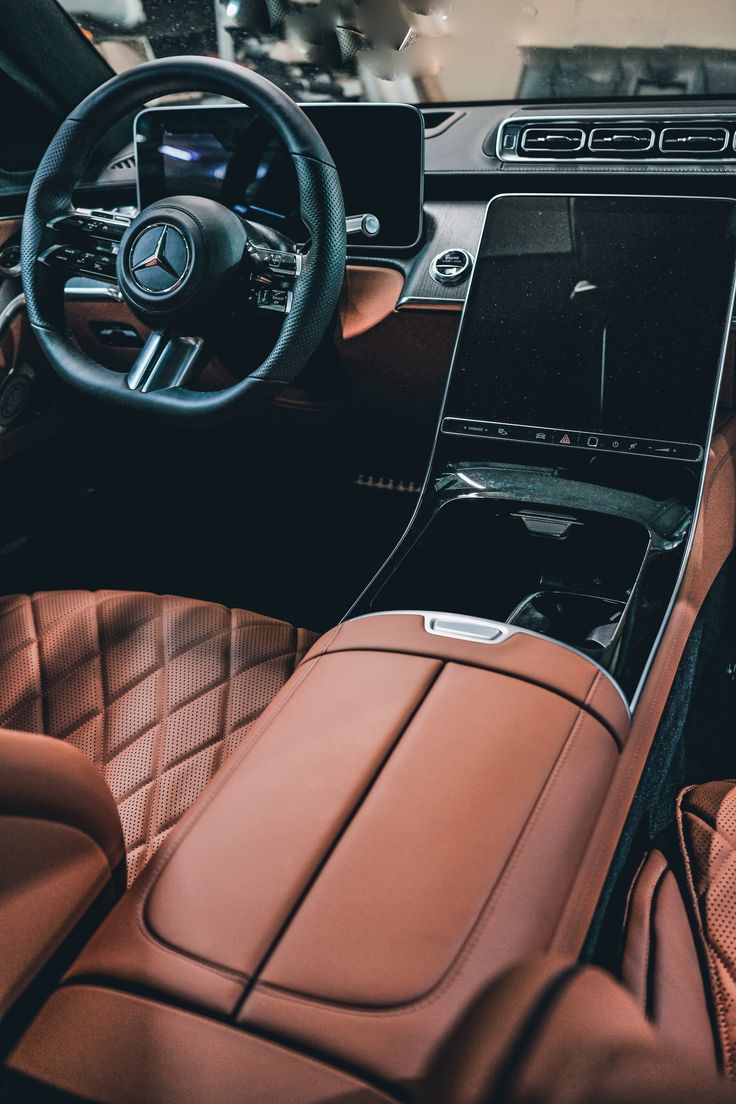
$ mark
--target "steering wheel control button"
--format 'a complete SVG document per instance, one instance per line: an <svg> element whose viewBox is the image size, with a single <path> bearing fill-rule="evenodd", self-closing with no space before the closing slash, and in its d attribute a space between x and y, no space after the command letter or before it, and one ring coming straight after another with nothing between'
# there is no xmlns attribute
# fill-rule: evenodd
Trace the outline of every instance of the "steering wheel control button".
<svg viewBox="0 0 736 1104"><path fill-rule="evenodd" d="M42 255L41 260L48 266L63 269L75 274L114 279L116 268L116 252L103 248L89 251L77 246L65 245L53 247Z"/></svg>
<svg viewBox="0 0 736 1104"><path fill-rule="evenodd" d="M110 216L95 216L79 213L55 218L49 223L49 227L59 233L71 236L87 236L115 241L120 241L129 224L129 220Z"/></svg>
<svg viewBox="0 0 736 1104"><path fill-rule="evenodd" d="M291 309L293 295L291 291L285 289L269 288L260 288L256 293L256 304L258 309L287 314Z"/></svg>
<svg viewBox="0 0 736 1104"><path fill-rule="evenodd" d="M471 272L473 264L473 257L469 252L463 249L457 248L444 251L436 256L430 264L430 274L435 281L446 286L455 286L467 280Z"/></svg>
<svg viewBox="0 0 736 1104"><path fill-rule="evenodd" d="M299 254L287 252L268 252L266 259L266 263L268 267L273 273L295 277L299 275L301 271L302 258Z"/></svg>
<svg viewBox="0 0 736 1104"><path fill-rule="evenodd" d="M155 223L144 228L134 241L130 250L130 269L133 280L143 291L153 295L167 295L183 283L190 271L190 250L184 235L177 227L167 223Z"/></svg>

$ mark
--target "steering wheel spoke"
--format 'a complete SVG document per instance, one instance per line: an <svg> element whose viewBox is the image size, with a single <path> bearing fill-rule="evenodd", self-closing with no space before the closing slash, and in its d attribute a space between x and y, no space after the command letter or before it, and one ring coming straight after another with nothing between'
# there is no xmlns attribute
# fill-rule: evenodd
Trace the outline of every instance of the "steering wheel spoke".
<svg viewBox="0 0 736 1104"><path fill-rule="evenodd" d="M130 223L129 219L111 212L90 212L79 210L72 210L50 220L46 225L46 236L47 246L40 256L41 262L67 276L85 276L111 283L117 283L116 266L120 242Z"/></svg>
<svg viewBox="0 0 736 1104"><path fill-rule="evenodd" d="M154 331L150 335L136 359L126 378L128 389L148 393L183 386L206 362L207 356L204 339L194 337L170 336L160 331Z"/></svg>

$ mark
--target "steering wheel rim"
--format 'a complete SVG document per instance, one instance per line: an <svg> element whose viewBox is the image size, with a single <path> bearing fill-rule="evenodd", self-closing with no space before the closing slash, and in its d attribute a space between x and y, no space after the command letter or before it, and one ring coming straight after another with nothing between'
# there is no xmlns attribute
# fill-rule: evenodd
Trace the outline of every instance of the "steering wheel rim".
<svg viewBox="0 0 736 1104"><path fill-rule="evenodd" d="M95 90L69 115L51 142L38 167L28 195L21 240L21 272L29 319L40 345L61 378L91 396L111 401L117 405L176 419L213 418L265 400L292 382L319 344L336 309L344 277L346 242L344 203L338 174L327 148L312 123L288 95L261 75L232 63L203 57L175 57L147 63L118 75ZM292 303L273 348L261 365L238 383L222 391L192 391L179 386L145 392L129 387L125 376L103 367L84 353L66 325L62 287L57 274L39 260L49 221L71 211L72 192L81 180L97 143L112 124L152 99L172 93L198 91L227 96L258 111L275 129L294 163L299 193L300 215L310 234L310 248L294 286Z"/></svg>

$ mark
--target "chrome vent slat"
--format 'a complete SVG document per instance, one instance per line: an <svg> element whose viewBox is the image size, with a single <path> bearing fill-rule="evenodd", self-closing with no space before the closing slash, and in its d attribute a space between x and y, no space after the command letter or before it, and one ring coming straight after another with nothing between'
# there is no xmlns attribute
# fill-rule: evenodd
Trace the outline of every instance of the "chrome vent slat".
<svg viewBox="0 0 736 1104"><path fill-rule="evenodd" d="M663 128L660 135L659 148L662 153L697 153L701 155L712 155L722 153L727 147L729 143L729 130L724 127L687 126L683 127L667 127Z"/></svg>
<svg viewBox="0 0 736 1104"><path fill-rule="evenodd" d="M593 127L590 132L587 145L590 151L595 152L612 153L616 156L623 154L648 152L654 146L655 140L654 129L647 127L624 126Z"/></svg>
<svg viewBox="0 0 736 1104"><path fill-rule="evenodd" d="M502 161L613 162L691 162L736 161L736 115L724 117L613 115L590 117L513 117L504 121L498 129L494 154ZM487 153L494 153L494 147L487 143L484 147Z"/></svg>

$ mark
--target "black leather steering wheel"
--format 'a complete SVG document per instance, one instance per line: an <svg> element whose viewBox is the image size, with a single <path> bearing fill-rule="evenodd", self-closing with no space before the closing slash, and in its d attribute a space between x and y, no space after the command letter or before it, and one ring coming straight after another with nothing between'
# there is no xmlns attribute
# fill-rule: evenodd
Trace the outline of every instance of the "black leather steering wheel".
<svg viewBox="0 0 736 1104"><path fill-rule="evenodd" d="M208 58L182 57L150 62L115 77L90 94L63 123L42 159L28 195L21 241L22 279L29 317L42 349L61 378L91 395L127 407L179 419L212 417L261 402L291 382L316 349L334 314L343 281L346 255L345 211L337 170L317 130L291 98L265 78L238 65ZM254 291L254 268L264 260L249 238L247 225L231 210L207 198L183 196L157 202L142 210L129 226L78 215L70 202L99 140L114 123L155 97L190 90L224 95L256 109L275 129L291 157L296 172L301 217L311 241L307 254L282 254L274 270L284 269L271 290L268 267ZM68 261L81 255L116 281L131 310L153 332L127 376L103 367L83 352L66 325L63 287L70 274ZM186 389L204 334L246 297L256 295L267 309L282 311L283 323L271 351L261 365L236 384L219 392Z"/></svg>

